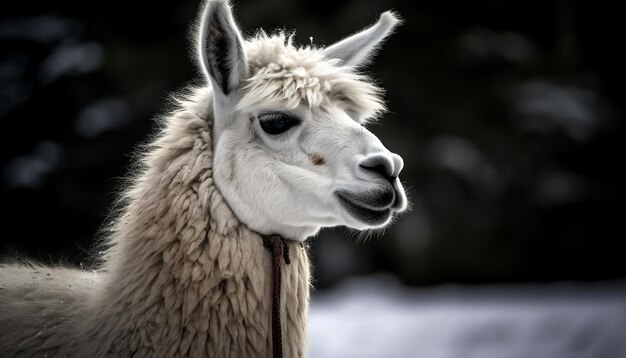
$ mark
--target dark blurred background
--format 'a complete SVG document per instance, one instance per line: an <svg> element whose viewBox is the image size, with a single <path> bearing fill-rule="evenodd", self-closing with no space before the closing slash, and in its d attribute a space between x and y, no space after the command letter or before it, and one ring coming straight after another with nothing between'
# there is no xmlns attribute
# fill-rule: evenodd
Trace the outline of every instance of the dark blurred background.
<svg viewBox="0 0 626 358"><path fill-rule="evenodd" d="M406 163L402 177L414 206L379 238L359 243L342 229L325 230L312 243L316 285L320 291L351 275L387 271L411 286L452 282L472 283L571 280L600 280L625 277L623 208L624 194L623 154L624 150L623 65L620 11L600 2L556 1L326 1L237 1L236 16L249 36L258 27L296 29L299 43L329 44L375 21L379 13L392 7L407 21L388 41L368 71L385 89L390 111L372 130L391 150L402 155ZM199 78L192 63L187 35L198 9L199 2L113 1L101 2L4 2L0 7L0 112L2 147L0 154L1 218L0 254L29 256L45 262L68 262L77 265L86 260L97 230L103 224L135 147L155 132L154 115L163 111L169 95Z"/></svg>

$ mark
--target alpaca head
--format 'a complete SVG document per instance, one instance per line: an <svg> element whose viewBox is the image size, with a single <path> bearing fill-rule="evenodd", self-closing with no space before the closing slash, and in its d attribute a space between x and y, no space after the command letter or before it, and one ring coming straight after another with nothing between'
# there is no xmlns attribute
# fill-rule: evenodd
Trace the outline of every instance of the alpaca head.
<svg viewBox="0 0 626 358"><path fill-rule="evenodd" d="M379 89L356 70L368 61L375 50L399 22L392 12L383 13L375 25L322 50L309 46L302 48L295 47L290 38L282 33L270 36L261 31L248 40L244 40L233 18L228 2L224 0L208 0L200 18L197 48L200 65L213 90L214 180L221 193L239 219L253 230L263 234L279 234L287 238L301 240L316 233L320 228L341 225L360 230L383 227L406 208L407 200L398 176L403 166L402 158L388 150L364 125L384 110Z"/></svg>

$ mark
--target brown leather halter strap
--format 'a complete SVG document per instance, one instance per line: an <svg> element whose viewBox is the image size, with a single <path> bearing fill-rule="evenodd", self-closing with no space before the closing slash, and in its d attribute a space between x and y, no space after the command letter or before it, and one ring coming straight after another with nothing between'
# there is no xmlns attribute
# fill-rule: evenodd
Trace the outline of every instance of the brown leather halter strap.
<svg viewBox="0 0 626 358"><path fill-rule="evenodd" d="M287 241L278 235L271 235L269 236L262 236L264 246L271 252L272 258L272 339L273 358L282 358L282 329L280 313L281 287L282 274L281 257L282 256L286 264L290 265L289 248Z"/></svg>

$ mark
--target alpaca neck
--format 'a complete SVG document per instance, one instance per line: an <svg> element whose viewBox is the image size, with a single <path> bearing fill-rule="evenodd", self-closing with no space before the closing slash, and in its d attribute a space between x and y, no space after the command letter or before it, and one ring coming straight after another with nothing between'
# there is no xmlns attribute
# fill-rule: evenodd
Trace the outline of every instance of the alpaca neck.
<svg viewBox="0 0 626 358"><path fill-rule="evenodd" d="M238 221L213 183L212 172L211 119L206 108L210 93L206 92L183 105L183 109L171 115L161 136L152 145L145 162L150 164L126 194L127 207L113 228L112 245L104 269L109 273L96 305L107 307L102 314L117 324L107 329L100 328L103 337L111 341L111 345L125 351L129 346L140 355L151 356L166 349L168 356L269 356L271 351L271 333L272 271L270 255L263 247L261 237ZM305 248L295 242L290 244L292 265L282 266L281 310L284 356L304 356L306 313L309 295L309 266Z"/></svg>

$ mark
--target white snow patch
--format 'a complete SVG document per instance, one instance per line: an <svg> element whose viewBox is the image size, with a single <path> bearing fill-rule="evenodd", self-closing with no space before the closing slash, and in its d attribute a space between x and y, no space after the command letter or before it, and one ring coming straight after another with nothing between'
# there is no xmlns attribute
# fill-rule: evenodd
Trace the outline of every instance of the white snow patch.
<svg viewBox="0 0 626 358"><path fill-rule="evenodd" d="M577 358L626 357L626 281L595 283L562 283L527 285L449 286L421 289L406 288L386 276L374 276L369 278L354 279L335 289L313 297L309 314L309 354L311 358L356 357L477 358Z"/></svg>

